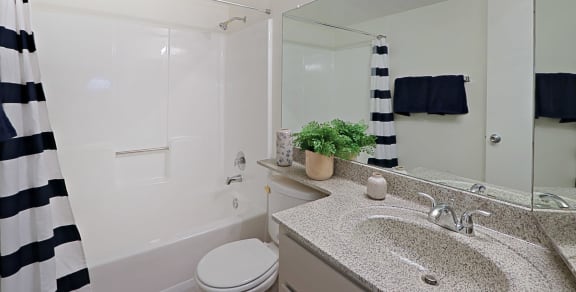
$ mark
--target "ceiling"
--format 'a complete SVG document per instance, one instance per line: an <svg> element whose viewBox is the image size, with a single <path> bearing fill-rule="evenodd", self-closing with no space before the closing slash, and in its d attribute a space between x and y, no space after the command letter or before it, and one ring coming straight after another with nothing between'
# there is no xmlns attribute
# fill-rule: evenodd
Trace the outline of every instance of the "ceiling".
<svg viewBox="0 0 576 292"><path fill-rule="evenodd" d="M289 11L285 14L287 14L330 24L344 26L348 26L388 15L406 11L441 2L447 0L318 0Z"/></svg>

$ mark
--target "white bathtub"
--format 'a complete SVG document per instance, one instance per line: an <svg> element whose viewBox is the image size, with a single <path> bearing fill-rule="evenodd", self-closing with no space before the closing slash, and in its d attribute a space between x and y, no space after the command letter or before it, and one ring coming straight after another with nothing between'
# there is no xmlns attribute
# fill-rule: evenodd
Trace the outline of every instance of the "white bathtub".
<svg viewBox="0 0 576 292"><path fill-rule="evenodd" d="M97 240L85 236L84 241L94 292L168 292L197 291L193 278L197 263L205 253L224 243L247 238L263 238L265 233L265 197L261 194L244 195L237 191L234 185L215 192L185 196L179 195L158 195L150 197L140 194L132 198L128 198L125 203L134 205L133 199L145 200L148 209L134 208L134 213L126 216L121 223L107 222L103 215L104 225L111 230L102 233L110 237L108 241L101 238ZM156 204L160 210L168 201L171 206L169 213L158 210L157 214L148 206ZM236 197L239 202L239 208L233 208L233 201ZM150 199L159 198L157 202L150 202Z"/></svg>

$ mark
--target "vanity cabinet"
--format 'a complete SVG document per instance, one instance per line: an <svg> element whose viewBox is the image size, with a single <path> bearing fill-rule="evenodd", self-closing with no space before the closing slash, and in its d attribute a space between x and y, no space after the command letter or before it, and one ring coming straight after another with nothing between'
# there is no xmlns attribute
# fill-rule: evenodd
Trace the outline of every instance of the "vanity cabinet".
<svg viewBox="0 0 576 292"><path fill-rule="evenodd" d="M280 240L279 257L279 292L301 292L316 291L347 292L366 291L361 288L300 245L281 231L279 239Z"/></svg>

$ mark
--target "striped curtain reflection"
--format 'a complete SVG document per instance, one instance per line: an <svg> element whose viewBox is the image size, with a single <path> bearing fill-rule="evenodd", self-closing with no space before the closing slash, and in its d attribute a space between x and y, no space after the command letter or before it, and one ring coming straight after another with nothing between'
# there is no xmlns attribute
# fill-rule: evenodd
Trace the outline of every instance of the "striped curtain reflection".
<svg viewBox="0 0 576 292"><path fill-rule="evenodd" d="M372 41L371 76L371 128L372 134L377 137L376 144L377 142L375 153L373 158L369 158L368 163L372 165L389 168L398 166L398 162L396 146L396 138L393 115L391 97L389 86L388 53L388 46L383 38L380 38Z"/></svg>
<svg viewBox="0 0 576 292"><path fill-rule="evenodd" d="M41 83L33 34L30 25L29 13L30 8L27 0L0 0L0 291L5 292L70 291L74 290L90 291L89 278L79 233L74 221L68 199L68 195L58 162L54 136L50 128L44 94Z"/></svg>

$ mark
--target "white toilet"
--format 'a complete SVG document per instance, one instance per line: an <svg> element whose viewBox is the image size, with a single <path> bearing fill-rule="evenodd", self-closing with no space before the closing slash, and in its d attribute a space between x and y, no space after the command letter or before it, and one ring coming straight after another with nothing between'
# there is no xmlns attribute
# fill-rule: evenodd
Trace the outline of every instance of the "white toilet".
<svg viewBox="0 0 576 292"><path fill-rule="evenodd" d="M198 285L203 291L210 292L214 291L223 292L264 292L274 285L278 275L278 239L279 225L272 220L271 214L286 209L324 197L322 193L280 176L270 176L268 182L271 189L268 201L268 231L273 242L265 243L255 238L231 242L218 247L207 253L198 264L195 277Z"/></svg>

